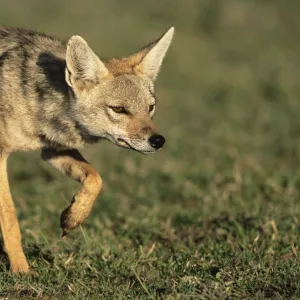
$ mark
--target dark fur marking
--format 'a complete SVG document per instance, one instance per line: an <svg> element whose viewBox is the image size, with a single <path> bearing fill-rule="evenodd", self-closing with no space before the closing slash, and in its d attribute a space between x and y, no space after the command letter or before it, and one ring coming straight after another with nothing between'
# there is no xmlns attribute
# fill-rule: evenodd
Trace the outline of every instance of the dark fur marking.
<svg viewBox="0 0 300 300"><path fill-rule="evenodd" d="M21 67L21 86L24 97L25 96L27 95L27 89L28 79L28 75L27 64L30 56L26 50L27 49L22 48L22 58L23 56Z"/></svg>
<svg viewBox="0 0 300 300"><path fill-rule="evenodd" d="M0 70L1 70L3 66L5 61L9 56L9 52L7 51L3 52L0 56Z"/></svg>
<svg viewBox="0 0 300 300"><path fill-rule="evenodd" d="M39 66L41 72L45 75L49 85L57 91L66 95L68 95L69 90L69 86L65 80L65 72L66 64L65 60L59 58L50 52L42 52L39 56L37 61L37 65Z"/></svg>
<svg viewBox="0 0 300 300"><path fill-rule="evenodd" d="M64 123L61 118L57 117L54 117L50 119L49 122L54 129L59 128L60 132L65 132L65 133L69 132L69 126Z"/></svg>
<svg viewBox="0 0 300 300"><path fill-rule="evenodd" d="M0 29L0 38L4 38L8 36L9 36L9 31L6 29L2 27Z"/></svg>
<svg viewBox="0 0 300 300"><path fill-rule="evenodd" d="M0 56L0 73L2 78L2 68L5 62L9 56L9 52L7 51L5 52L3 52Z"/></svg>
<svg viewBox="0 0 300 300"><path fill-rule="evenodd" d="M44 89L41 85L37 84L35 86L35 90L38 96L38 100L40 101L44 101L45 100L45 96L47 93L46 89Z"/></svg>

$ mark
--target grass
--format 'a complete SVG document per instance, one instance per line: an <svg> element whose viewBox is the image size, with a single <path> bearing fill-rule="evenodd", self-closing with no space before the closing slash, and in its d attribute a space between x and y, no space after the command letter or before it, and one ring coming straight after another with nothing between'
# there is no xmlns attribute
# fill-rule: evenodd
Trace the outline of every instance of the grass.
<svg viewBox="0 0 300 300"><path fill-rule="evenodd" d="M83 154L99 170L104 182L103 190L85 224L73 232L67 240L60 239L59 216L79 186L41 161L38 153L19 153L12 156L9 163L10 183L19 216L25 251L32 268L40 274L37 278L11 276L8 270L8 261L4 254L0 254L0 298L17 299L278 299L300 299L300 266L299 262L300 212L299 192L300 182L300 84L300 28L298 20L299 3L295 1L197 0L152 2L125 1L53 1L46 3L36 0L17 4L13 1L0 4L0 16L3 24L33 28L50 33L65 39L74 33L83 35L101 57L129 54L158 36L172 24L177 28L177 33L158 80L157 90L159 101L156 120L167 140L166 149L152 156L142 156L104 142L84 150Z"/></svg>

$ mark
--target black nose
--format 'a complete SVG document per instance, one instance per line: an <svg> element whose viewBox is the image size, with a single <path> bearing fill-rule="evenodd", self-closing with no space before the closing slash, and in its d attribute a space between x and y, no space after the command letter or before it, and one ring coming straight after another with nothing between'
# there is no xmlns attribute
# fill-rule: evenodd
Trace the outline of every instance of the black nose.
<svg viewBox="0 0 300 300"><path fill-rule="evenodd" d="M156 149L160 149L164 144L165 143L165 139L164 137L160 135L155 134L153 135L149 138L149 142L152 147Z"/></svg>

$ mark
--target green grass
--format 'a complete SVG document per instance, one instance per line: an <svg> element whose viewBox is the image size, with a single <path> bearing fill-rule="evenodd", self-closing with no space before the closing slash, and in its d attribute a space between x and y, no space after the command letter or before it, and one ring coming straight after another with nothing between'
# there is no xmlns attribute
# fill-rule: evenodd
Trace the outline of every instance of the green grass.
<svg viewBox="0 0 300 300"><path fill-rule="evenodd" d="M74 33L83 35L101 57L129 54L160 35L173 24L177 31L157 84L159 103L156 120L167 141L165 149L152 156L143 156L114 146L106 142L86 149L82 152L101 174L104 186L91 214L82 227L75 230L67 240L60 240L59 216L80 186L40 161L38 153L15 154L10 158L9 171L11 186L18 212L26 255L33 269L40 274L37 278L11 276L8 270L8 261L4 254L0 254L0 298L19 299L268 299L300 299L300 193L300 26L298 14L300 5L297 1L262 0L150 1L54 1L46 2L32 0L18 3L14 2L0 3L0 16L2 24L37 29L66 39Z"/></svg>

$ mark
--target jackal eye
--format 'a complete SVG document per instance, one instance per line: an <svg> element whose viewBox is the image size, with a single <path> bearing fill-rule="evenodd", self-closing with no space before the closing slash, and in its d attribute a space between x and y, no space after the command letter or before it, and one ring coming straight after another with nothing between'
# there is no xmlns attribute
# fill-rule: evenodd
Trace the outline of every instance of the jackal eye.
<svg viewBox="0 0 300 300"><path fill-rule="evenodd" d="M152 105L150 105L149 108L149 112L153 111L153 110L155 106L154 104Z"/></svg>
<svg viewBox="0 0 300 300"><path fill-rule="evenodd" d="M122 114L126 114L128 113L124 107L112 106L109 107L116 113Z"/></svg>

